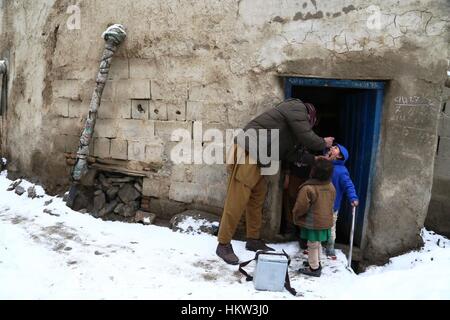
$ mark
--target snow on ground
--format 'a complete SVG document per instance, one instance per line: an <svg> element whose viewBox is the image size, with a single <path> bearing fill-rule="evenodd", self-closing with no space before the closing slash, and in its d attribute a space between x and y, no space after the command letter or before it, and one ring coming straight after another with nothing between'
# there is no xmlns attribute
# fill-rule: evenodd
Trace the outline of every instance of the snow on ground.
<svg viewBox="0 0 450 320"><path fill-rule="evenodd" d="M362 274L356 275L345 268L347 263L345 255L339 251L337 261L326 260L322 262L324 268L322 278L310 278L296 273L305 257L299 250L296 243L272 244L278 250L284 249L293 259L289 269L292 285L302 296L294 297L287 292L268 292L256 291L251 282L246 282L236 267L227 265L215 255L216 237L204 234L185 234L173 232L168 228L116 222L106 222L88 215L75 212L66 207L61 198L46 196L41 187L36 187L37 194L42 198L29 199L26 193L21 196L6 190L11 183L4 171L0 176L0 299L208 299L432 299L450 299L450 240L423 229L424 248L392 259L389 264L382 267L374 267ZM254 253L245 250L245 243L234 240L233 245L238 256L243 260L254 258ZM23 181L21 185L26 189L33 184ZM245 268L251 273L254 267L253 263Z"/></svg>

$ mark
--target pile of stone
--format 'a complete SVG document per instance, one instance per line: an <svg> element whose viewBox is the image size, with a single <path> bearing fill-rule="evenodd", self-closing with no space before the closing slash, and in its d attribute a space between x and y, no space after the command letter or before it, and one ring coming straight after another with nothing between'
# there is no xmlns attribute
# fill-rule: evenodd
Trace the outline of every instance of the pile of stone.
<svg viewBox="0 0 450 320"><path fill-rule="evenodd" d="M83 213L88 213L104 220L128 222L135 222L145 224L153 224L156 218L155 214L148 212L150 205L149 199L142 196L142 187L143 181L142 177L136 177L108 171L99 171L96 169L91 169L83 176L77 189L77 193L73 204L72 209ZM65 196L65 201L67 200L68 192Z"/></svg>
<svg viewBox="0 0 450 320"><path fill-rule="evenodd" d="M98 174L95 185L92 213L98 217L104 217L110 215L116 215L125 218L134 218L140 207L140 203L142 190L142 178L137 177L125 176L117 174L104 172Z"/></svg>

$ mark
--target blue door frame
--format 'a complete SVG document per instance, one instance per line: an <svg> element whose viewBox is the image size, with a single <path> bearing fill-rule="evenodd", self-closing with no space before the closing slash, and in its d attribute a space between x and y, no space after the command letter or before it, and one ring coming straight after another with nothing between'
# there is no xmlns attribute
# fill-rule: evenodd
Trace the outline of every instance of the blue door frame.
<svg viewBox="0 0 450 320"><path fill-rule="evenodd" d="M355 184L356 190L360 198L360 205L357 211L354 240L355 246L360 247L364 239L365 222L369 211L372 189L372 183L375 172L375 163L378 149L380 133L382 108L385 83L380 81L350 80L328 79L293 77L286 77L285 82L285 98L293 98L293 87L299 87L307 89L307 87L323 87L326 95L326 88L361 89L353 90L351 94L342 95L341 103L336 103L340 110L340 124L343 141L337 141L349 148L350 158L346 164L349 169L351 177ZM344 194L337 227L338 242L347 243L351 227L351 209Z"/></svg>

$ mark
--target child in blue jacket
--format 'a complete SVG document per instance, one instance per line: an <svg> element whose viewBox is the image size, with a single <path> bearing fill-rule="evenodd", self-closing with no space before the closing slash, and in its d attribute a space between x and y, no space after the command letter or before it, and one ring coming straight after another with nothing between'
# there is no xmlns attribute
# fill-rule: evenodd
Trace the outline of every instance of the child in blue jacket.
<svg viewBox="0 0 450 320"><path fill-rule="evenodd" d="M345 163L349 158L348 150L343 146L338 143L330 148L328 156L333 161L334 167L332 182L336 190L336 196L333 211L334 209L333 226L331 232L331 237L328 241L326 249L326 255L332 259L336 259L334 247L336 236L336 223L344 192L351 205L354 207L358 206L359 200L353 183L350 177L350 175L345 165Z"/></svg>

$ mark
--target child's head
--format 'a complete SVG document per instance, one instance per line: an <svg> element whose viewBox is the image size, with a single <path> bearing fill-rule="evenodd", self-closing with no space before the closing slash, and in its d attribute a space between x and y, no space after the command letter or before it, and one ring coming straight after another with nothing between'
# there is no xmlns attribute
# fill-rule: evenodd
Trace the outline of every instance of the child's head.
<svg viewBox="0 0 450 320"><path fill-rule="evenodd" d="M324 159L318 159L315 163L311 171L311 177L320 181L326 181L331 179L333 173L333 169L334 167L332 161Z"/></svg>
<svg viewBox="0 0 450 320"><path fill-rule="evenodd" d="M333 145L330 149L328 155L332 160L339 160L343 159L343 156L340 149L338 145Z"/></svg>

